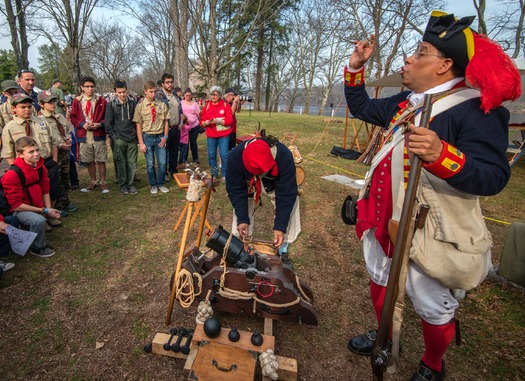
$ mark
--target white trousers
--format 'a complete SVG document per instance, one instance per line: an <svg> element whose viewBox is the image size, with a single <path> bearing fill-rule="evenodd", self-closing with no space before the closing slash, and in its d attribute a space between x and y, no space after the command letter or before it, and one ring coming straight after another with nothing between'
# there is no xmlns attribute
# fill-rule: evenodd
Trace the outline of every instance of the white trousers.
<svg viewBox="0 0 525 381"><path fill-rule="evenodd" d="M415 309L422 319L431 324L436 325L442 325L447 323L454 317L456 309L459 307L459 303L452 295L451 290L441 285L436 279L432 278L422 271L413 261L409 261L408 276L406 286L406 292L412 301ZM363 249L367 270L372 281L377 284L386 287L388 279L391 263L391 259L386 256L375 236L372 228L363 234Z"/></svg>

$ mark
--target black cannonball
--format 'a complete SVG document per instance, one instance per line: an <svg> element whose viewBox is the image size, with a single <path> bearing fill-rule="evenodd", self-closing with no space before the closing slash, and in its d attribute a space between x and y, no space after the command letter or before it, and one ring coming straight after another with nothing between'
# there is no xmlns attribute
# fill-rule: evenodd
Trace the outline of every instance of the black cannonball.
<svg viewBox="0 0 525 381"><path fill-rule="evenodd" d="M152 349L152 343L150 342L144 345L144 351L147 353L151 353Z"/></svg>
<svg viewBox="0 0 525 381"><path fill-rule="evenodd" d="M228 337L231 342L235 342L239 341L240 337L240 333L238 332L237 328L232 328L229 333L228 336Z"/></svg>
<svg viewBox="0 0 525 381"><path fill-rule="evenodd" d="M263 343L263 336L256 330L255 330L252 335L251 338L251 343L255 346L261 346Z"/></svg>
<svg viewBox="0 0 525 381"><path fill-rule="evenodd" d="M216 318L215 317L211 317L207 319L206 320L203 328L206 335L210 338L214 338L218 337L221 331L221 325L220 321Z"/></svg>

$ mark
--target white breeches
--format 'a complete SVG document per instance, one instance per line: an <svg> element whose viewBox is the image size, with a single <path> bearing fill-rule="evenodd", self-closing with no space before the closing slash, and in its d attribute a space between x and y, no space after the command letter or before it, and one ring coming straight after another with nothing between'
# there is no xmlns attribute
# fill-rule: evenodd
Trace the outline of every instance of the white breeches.
<svg viewBox="0 0 525 381"><path fill-rule="evenodd" d="M447 323L454 317L456 309L459 307L459 303L452 295L451 290L441 285L438 281L424 273L413 261L409 261L409 265L408 276L406 286L406 292L412 301L415 309L422 319L431 324L438 325L442 325ZM372 281L377 284L382 286L386 286L392 260L385 255L379 243L375 237L373 229L369 229L363 236L363 249L367 270Z"/></svg>

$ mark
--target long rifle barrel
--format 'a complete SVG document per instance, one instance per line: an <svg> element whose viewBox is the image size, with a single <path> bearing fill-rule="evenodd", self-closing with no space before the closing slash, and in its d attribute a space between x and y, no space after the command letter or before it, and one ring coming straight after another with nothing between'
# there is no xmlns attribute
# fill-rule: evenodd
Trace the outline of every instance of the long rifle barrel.
<svg viewBox="0 0 525 381"><path fill-rule="evenodd" d="M382 381L384 372L388 364L388 348L387 343L392 327L392 321L395 303L399 290L398 286L403 256L408 254L407 252L410 247L410 243L407 238L410 230L413 226L413 212L417 188L419 181L422 163L418 156L413 155L410 168L407 187L404 198L394 250L387 286L384 304L382 310L376 342L372 352L371 363L374 381ZM420 123L421 127L427 127L430 119L432 108L432 95L426 94L424 99L424 103Z"/></svg>

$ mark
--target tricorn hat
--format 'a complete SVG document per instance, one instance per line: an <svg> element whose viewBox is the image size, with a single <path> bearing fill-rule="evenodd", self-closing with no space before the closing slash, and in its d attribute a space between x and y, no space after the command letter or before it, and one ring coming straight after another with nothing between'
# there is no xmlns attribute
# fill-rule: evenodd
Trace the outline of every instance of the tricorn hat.
<svg viewBox="0 0 525 381"><path fill-rule="evenodd" d="M505 53L501 47L486 36L477 33L470 28L475 16L465 17L458 20L454 15L439 11L433 11L431 15L423 36L423 40L433 45L465 72L465 77L469 86L479 89L481 93L481 107L486 114L506 101L518 99L521 94L521 77L513 60Z"/></svg>

